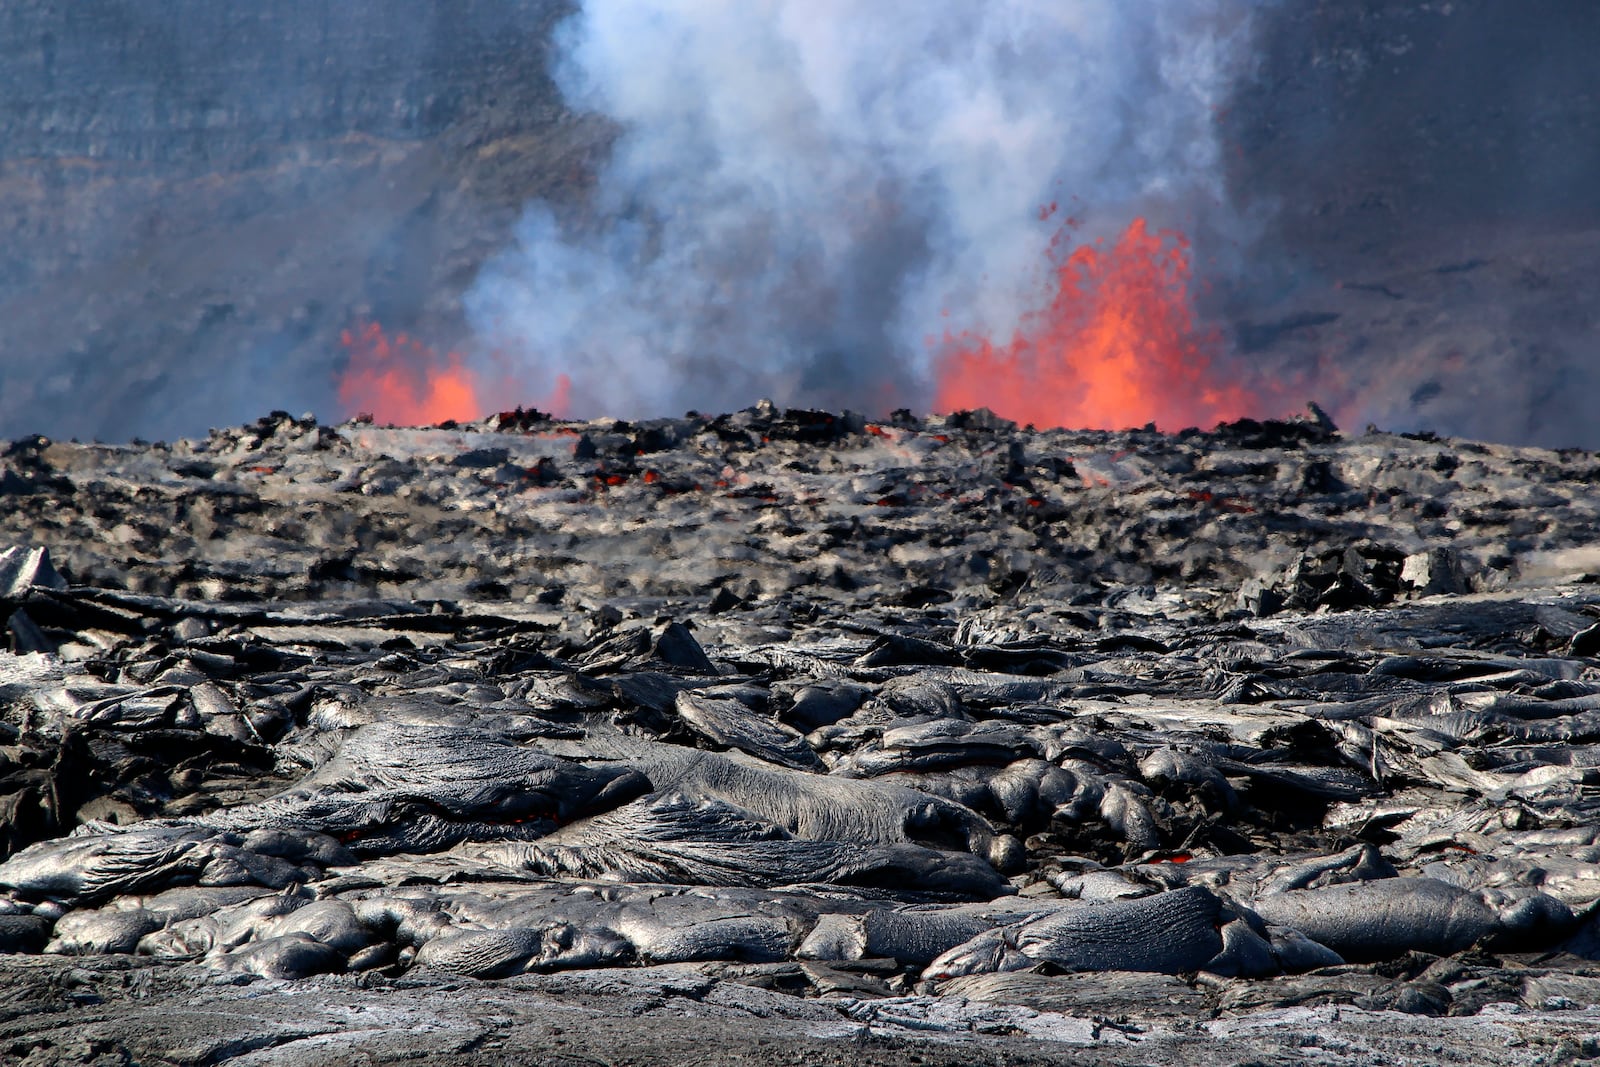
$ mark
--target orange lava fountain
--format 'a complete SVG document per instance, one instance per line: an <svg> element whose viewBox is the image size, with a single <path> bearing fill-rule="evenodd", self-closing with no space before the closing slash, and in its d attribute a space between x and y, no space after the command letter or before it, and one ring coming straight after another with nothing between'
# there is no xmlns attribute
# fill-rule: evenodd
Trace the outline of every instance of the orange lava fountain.
<svg viewBox="0 0 1600 1067"><path fill-rule="evenodd" d="M1199 329L1189 289L1191 274L1186 238L1174 231L1150 231L1144 219L1138 217L1108 249L1100 243L1080 246L1054 269L1054 294L1047 308L1027 313L1009 345L966 334L945 337L936 368L935 411L986 407L1007 418L1041 427L1126 428L1151 422L1168 431L1234 419L1259 406L1255 396L1239 384L1218 378L1210 364L1221 343L1220 333ZM1065 226L1051 247L1065 242Z"/></svg>
<svg viewBox="0 0 1600 1067"><path fill-rule="evenodd" d="M350 357L338 388L338 398L347 415L370 414L376 422L410 426L428 425L450 420L469 421L483 414L477 381L458 353L441 354L401 332L391 339L377 322L371 322L341 334L341 341Z"/></svg>

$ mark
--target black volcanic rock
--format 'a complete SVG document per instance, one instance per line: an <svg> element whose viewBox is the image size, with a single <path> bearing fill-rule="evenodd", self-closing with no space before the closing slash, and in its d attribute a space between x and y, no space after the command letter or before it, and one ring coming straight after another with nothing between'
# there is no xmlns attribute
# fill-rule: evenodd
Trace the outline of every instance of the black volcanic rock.
<svg viewBox="0 0 1600 1067"><path fill-rule="evenodd" d="M1202 973L1191 995L1208 1011L1335 1003L1341 1010L1473 1014L1497 998L1522 1005L1529 1034L1563 1026L1550 1006L1600 1003L1595 975L1597 669L1593 457L1403 435L1340 436L1320 417L1180 434L1034 431L971 415L886 422L762 408L651 424L649 468L624 462L647 428L547 420L402 430L278 417L167 447L19 442L6 469L52 475L0 516L0 605L14 648L0 655L0 946L18 952L192 963L194 972L300 981L352 972L363 982L532 981L575 969L590 983L695 981L705 997L779 996L762 1010L966 1030L992 1014L1051 1004L1036 1034L1065 1034L1083 994L1060 969L1100 969L1122 1015L1156 1022L1131 972ZM505 479L501 468L568 470L610 456L604 477ZM894 992L916 995L897 1022L880 1021ZM7 963L0 984L36 973Z"/></svg>

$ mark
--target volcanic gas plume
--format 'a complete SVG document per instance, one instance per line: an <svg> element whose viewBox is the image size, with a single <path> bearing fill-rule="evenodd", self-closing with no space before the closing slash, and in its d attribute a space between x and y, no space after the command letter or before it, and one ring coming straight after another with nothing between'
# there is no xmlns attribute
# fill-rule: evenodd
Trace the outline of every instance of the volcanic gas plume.
<svg viewBox="0 0 1600 1067"><path fill-rule="evenodd" d="M531 204L513 244L487 266L463 302L479 348L512 353L512 376L537 393L559 372L571 375L574 411L625 417L744 407L765 395L784 405L873 408L979 406L1047 425L1207 424L1246 412L1250 396L1226 380L1223 351L1198 322L1188 292L1187 245L1165 229L1176 225L1212 243L1238 225L1223 190L1217 118L1247 48L1254 0L1132 0L1119 4L1025 0L758 0L748 3L588 0L556 32L556 80L572 108L607 115L620 131L582 217ZM1085 245L1059 264L1057 227L1038 206L1069 195L1083 203ZM1042 271L1053 273L1055 294L1040 307L1033 297ZM926 338L948 333L950 344L928 347Z"/></svg>

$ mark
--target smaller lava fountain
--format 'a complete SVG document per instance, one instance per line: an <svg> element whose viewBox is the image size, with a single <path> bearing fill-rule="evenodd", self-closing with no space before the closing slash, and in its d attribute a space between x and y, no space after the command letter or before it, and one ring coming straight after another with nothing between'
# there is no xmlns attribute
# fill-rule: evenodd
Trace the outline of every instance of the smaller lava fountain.
<svg viewBox="0 0 1600 1067"><path fill-rule="evenodd" d="M350 356L338 386L338 399L346 417L369 416L376 422L404 426L432 425L448 421L464 422L479 419L497 407L510 407L510 403L496 403L509 397L514 404L528 397L528 387L509 371L487 385L457 351L444 352L399 332L391 338L378 322L367 322L341 333L341 343ZM569 413L572 380L565 374L558 374L547 394L534 398L533 407L563 418ZM489 359L503 368L510 365L502 353L491 353Z"/></svg>
<svg viewBox="0 0 1600 1067"><path fill-rule="evenodd" d="M427 425L449 420L467 421L479 417L483 411L477 379L458 353L442 354L401 332L390 338L378 322L369 322L341 333L341 341L350 358L338 387L339 402L347 414L370 414L375 421L400 425Z"/></svg>
<svg viewBox="0 0 1600 1067"><path fill-rule="evenodd" d="M1150 231L1144 218L1136 218L1112 245L1080 245L1054 268L1054 293L1047 307L1027 313L1012 340L1004 346L971 334L946 335L936 366L936 411L987 407L1004 417L1042 427L1125 428L1150 422L1167 431L1239 418L1258 405L1257 398L1241 385L1218 377L1211 360L1220 347L1220 333L1199 328L1189 289L1191 273L1186 238L1172 230ZM1068 220L1051 244L1052 253L1065 246L1073 220Z"/></svg>

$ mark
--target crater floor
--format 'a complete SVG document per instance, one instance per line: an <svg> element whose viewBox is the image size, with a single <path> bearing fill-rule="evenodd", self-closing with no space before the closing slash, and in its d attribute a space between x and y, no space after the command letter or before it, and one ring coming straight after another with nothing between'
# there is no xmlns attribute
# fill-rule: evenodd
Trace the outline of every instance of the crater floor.
<svg viewBox="0 0 1600 1067"><path fill-rule="evenodd" d="M0 606L12 651L0 654L0 1051L19 1063L648 1062L1132 1062L1274 1060L1553 1063L1595 1057L1600 1011L1600 687L1594 456L1386 433L1342 437L1322 415L1179 434L1034 432L981 412L927 419L781 410L765 404L726 416L576 424L513 411L471 425L405 429L274 416L168 447L14 441L0 461Z"/></svg>

